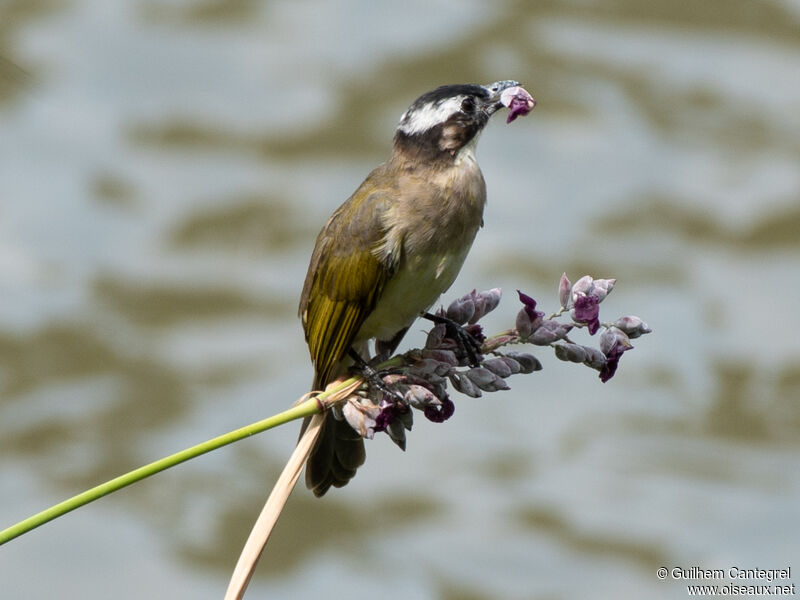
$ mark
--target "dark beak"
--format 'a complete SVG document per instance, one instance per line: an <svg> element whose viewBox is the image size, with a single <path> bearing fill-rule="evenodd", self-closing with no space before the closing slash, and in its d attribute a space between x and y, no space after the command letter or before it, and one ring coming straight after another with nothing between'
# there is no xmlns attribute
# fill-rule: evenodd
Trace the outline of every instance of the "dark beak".
<svg viewBox="0 0 800 600"><path fill-rule="evenodd" d="M484 109L489 116L504 106L503 105L500 100L503 91L511 87L520 86L519 82L512 80L504 80L482 86L489 94L489 98L487 98L484 105Z"/></svg>

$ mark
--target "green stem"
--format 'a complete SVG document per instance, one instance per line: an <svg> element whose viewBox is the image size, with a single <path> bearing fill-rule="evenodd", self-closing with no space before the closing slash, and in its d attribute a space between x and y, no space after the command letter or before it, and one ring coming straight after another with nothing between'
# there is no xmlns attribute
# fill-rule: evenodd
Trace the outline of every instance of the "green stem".
<svg viewBox="0 0 800 600"><path fill-rule="evenodd" d="M196 457L245 438L300 418L310 416L320 411L320 401L344 386L344 384L330 391L311 398L281 413L225 434L143 466L81 493L24 520L0 532L0 546L13 539L73 510L129 485Z"/></svg>
<svg viewBox="0 0 800 600"><path fill-rule="evenodd" d="M324 400L351 385L359 378L355 377L343 382L334 388L321 393L281 413L225 434L158 460L129 472L83 492L30 517L0 532L0 546L52 520L111 493L189 460L243 439L297 419L310 416L323 410ZM398 355L380 364L375 368L384 369L401 366L405 363L404 356ZM497 336L497 347L510 343L510 338L514 337L514 330L509 330Z"/></svg>

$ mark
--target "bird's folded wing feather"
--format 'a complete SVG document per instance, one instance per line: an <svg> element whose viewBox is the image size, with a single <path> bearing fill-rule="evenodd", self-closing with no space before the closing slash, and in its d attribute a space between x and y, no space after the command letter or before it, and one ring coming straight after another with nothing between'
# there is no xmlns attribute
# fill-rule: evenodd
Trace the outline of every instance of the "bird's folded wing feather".
<svg viewBox="0 0 800 600"><path fill-rule="evenodd" d="M389 203L389 192L368 191L370 178L366 180L351 198L334 213L319 235L304 287L300 305L300 312L312 360L315 366L315 389L324 387L336 375L335 369L353 343L359 329L374 307L393 269L393 259L377 257L375 250L384 238L382 214Z"/></svg>

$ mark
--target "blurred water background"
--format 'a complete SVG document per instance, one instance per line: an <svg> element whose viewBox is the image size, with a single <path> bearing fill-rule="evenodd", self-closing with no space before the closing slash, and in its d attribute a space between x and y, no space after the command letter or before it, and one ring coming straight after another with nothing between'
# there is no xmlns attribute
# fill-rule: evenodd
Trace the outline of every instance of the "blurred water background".
<svg viewBox="0 0 800 600"><path fill-rule="evenodd" d="M388 153L396 119L417 95L442 83L519 79L540 102L532 115L507 126L497 117L483 135L478 154L490 192L485 224L449 299L475 288L504 287L505 300L487 322L490 330L510 326L518 307L512 290L519 287L553 309L559 274L617 277L618 286L602 307L607 317L636 312L656 330L624 357L618 377L604 385L591 370L561 363L541 349L544 372L511 378L512 391L477 400L458 398L455 417L442 426L418 420L403 454L383 436L368 444L368 462L351 484L317 501L302 487L295 492L260 565L247 597L458 599L684 598L684 583L656 578L658 567L800 568L800 344L796 316L800 285L800 4L795 0L436 1L393 3L306 1L2 0L0 4L0 490L2 527L133 467L284 409L307 390L312 374L295 309L313 240L326 217ZM221 598L241 546L297 435L291 425L195 460L48 524L0 549L2 598Z"/></svg>

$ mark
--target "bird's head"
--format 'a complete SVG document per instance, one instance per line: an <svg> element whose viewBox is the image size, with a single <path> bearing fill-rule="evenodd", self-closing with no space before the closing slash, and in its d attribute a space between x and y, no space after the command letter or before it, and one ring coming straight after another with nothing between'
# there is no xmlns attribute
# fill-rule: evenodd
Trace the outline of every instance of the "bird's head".
<svg viewBox="0 0 800 600"><path fill-rule="evenodd" d="M515 81L507 80L485 85L467 84L445 85L428 92L416 99L401 117L395 136L395 148L404 154L429 160L455 158L463 148L472 148L474 142L493 114L504 106L511 108L510 120L521 114L527 114L535 104L535 100Z"/></svg>

